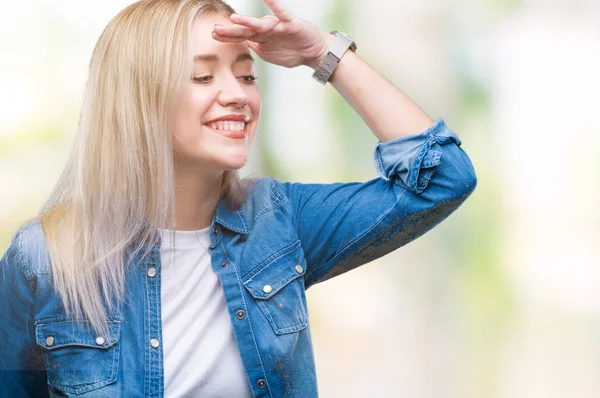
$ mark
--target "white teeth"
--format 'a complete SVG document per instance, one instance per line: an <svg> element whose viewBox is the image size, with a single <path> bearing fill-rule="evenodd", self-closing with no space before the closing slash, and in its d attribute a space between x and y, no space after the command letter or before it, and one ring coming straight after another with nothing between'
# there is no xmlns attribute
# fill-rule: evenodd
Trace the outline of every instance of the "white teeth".
<svg viewBox="0 0 600 398"><path fill-rule="evenodd" d="M245 123L241 122L218 122L210 125L211 128L219 130L240 131L241 131L245 128Z"/></svg>

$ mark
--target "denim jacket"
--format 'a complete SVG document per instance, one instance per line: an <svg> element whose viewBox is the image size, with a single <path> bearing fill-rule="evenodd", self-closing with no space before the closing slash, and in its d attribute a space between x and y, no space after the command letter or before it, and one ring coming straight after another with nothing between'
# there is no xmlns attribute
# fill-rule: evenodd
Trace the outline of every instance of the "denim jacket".
<svg viewBox="0 0 600 398"><path fill-rule="evenodd" d="M259 179L242 206L232 210L221 200L210 225L212 267L221 281L234 333L251 389L255 397L316 397L318 392L305 291L313 285L353 269L393 251L430 230L458 207L475 188L476 178L473 167L457 136L440 119L422 133L378 143L374 150L374 163L379 176L366 182L321 184L285 183L269 178ZM66 312L52 285L51 269L40 223L34 220L25 224L17 231L0 263L0 396L13 398L30 396L133 397L160 397L164 395L160 297L161 287L160 243L153 246L149 256L131 256L126 277L126 305L109 314L109 336L96 336L87 322L76 323Z"/></svg>

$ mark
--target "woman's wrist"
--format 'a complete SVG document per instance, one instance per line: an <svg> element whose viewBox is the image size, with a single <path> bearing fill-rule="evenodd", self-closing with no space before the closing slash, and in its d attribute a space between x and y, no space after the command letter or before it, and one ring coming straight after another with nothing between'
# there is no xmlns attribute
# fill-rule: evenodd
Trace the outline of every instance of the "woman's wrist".
<svg viewBox="0 0 600 398"><path fill-rule="evenodd" d="M327 54L330 47L335 39L335 36L325 31L321 31L321 35L323 39L322 42L323 43L321 48L318 52L316 57L306 63L306 66L308 66L314 70L316 70Z"/></svg>

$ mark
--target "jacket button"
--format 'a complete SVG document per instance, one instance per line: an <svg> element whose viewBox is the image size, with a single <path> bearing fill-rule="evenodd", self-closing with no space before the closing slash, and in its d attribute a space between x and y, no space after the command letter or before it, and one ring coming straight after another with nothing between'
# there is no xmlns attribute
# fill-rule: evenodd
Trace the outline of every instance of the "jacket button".
<svg viewBox="0 0 600 398"><path fill-rule="evenodd" d="M263 292L267 294L268 294L272 291L272 287L269 285L265 285L263 288Z"/></svg>
<svg viewBox="0 0 600 398"><path fill-rule="evenodd" d="M221 268L225 268L228 264L228 262L224 262L221 264Z"/></svg>
<svg viewBox="0 0 600 398"><path fill-rule="evenodd" d="M303 267L301 265L297 264L295 267L295 269L297 272L297 273L301 274L303 271Z"/></svg>
<svg viewBox="0 0 600 398"><path fill-rule="evenodd" d="M154 338L153 337L150 341L150 345L154 348L158 348L159 347L159 343L158 339Z"/></svg>
<svg viewBox="0 0 600 398"><path fill-rule="evenodd" d="M100 336L96 338L96 344L100 346L104 345L105 341L106 340L102 337Z"/></svg>
<svg viewBox="0 0 600 398"><path fill-rule="evenodd" d="M54 338L51 336L50 336L46 338L46 342L47 346L53 346L54 344Z"/></svg>
<svg viewBox="0 0 600 398"><path fill-rule="evenodd" d="M260 388L264 388L266 384L264 380L263 379L259 379L257 382L257 386Z"/></svg>
<svg viewBox="0 0 600 398"><path fill-rule="evenodd" d="M156 273L156 268L152 267L147 270L147 275L152 278L156 276L157 272Z"/></svg>
<svg viewBox="0 0 600 398"><path fill-rule="evenodd" d="M244 319L245 315L245 311L241 310L238 310L236 313L237 318L241 320L242 319Z"/></svg>
<svg viewBox="0 0 600 398"><path fill-rule="evenodd" d="M213 233L214 235L218 235L218 228L216 227L213 228Z"/></svg>

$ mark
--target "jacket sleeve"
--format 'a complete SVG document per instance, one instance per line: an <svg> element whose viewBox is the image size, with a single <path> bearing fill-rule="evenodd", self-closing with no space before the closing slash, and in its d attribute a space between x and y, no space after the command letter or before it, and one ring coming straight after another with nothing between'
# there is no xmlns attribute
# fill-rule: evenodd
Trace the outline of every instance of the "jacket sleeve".
<svg viewBox="0 0 600 398"><path fill-rule="evenodd" d="M19 242L20 235L18 231L13 238L11 245L0 260L0 397L48 397L48 391L45 367L35 339L34 312L35 282L29 281L22 272L23 266L23 259Z"/></svg>
<svg viewBox="0 0 600 398"><path fill-rule="evenodd" d="M322 184L282 183L284 192L292 204L298 234L307 262L307 269L304 277L306 288L355 268L389 253L422 235L439 223L455 210L469 196L476 186L476 176L470 159L460 147L461 142L458 136L447 127L443 119L439 119L423 133L398 138L377 144L374 151L374 163L379 177L366 182Z"/></svg>

